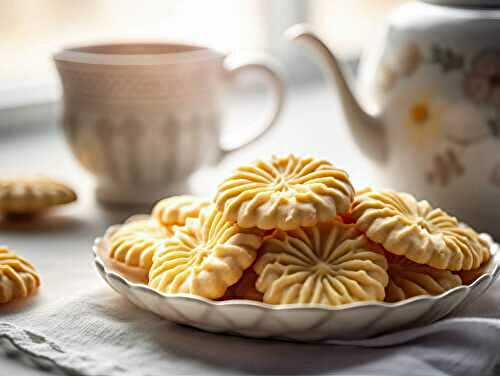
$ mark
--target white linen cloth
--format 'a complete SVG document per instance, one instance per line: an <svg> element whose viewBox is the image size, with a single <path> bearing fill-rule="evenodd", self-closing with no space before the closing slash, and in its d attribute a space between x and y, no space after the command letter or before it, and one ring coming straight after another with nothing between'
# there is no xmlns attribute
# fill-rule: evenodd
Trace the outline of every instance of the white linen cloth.
<svg viewBox="0 0 500 376"><path fill-rule="evenodd" d="M107 287L98 287L93 291L23 314L21 309L0 317L0 337L12 347L45 364L50 363L66 373L89 376L116 376L129 375L148 376L180 374L274 374L397 375L413 376L424 375L500 375L500 283L496 283L485 295L459 314L428 326L380 336L369 340L333 342L318 344L302 344L270 340L260 340L213 334L171 323L135 307Z"/></svg>

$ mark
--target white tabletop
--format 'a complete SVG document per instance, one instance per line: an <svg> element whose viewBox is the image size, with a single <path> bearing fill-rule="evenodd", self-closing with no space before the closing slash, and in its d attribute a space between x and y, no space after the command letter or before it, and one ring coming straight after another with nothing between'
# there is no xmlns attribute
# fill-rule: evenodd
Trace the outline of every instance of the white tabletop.
<svg viewBox="0 0 500 376"><path fill-rule="evenodd" d="M91 287L104 284L94 269L91 256L91 246L95 237L101 235L109 224L118 223L132 213L128 210L110 210L99 207L94 200L92 177L85 173L73 158L65 142L61 131L56 126L47 126L35 131L0 134L0 171L19 174L38 173L64 179L77 190L80 199L77 203L57 211L37 222L10 224L0 222L0 243L5 244L34 263L41 275L43 284L39 294L23 309L36 310L49 302ZM362 156L354 144L336 103L334 93L323 87L315 86L291 90L285 112L278 126L260 142L228 157L212 173L201 173L199 179L209 179L209 184L215 187L219 176L223 176L239 163L249 162L256 158L285 153L310 154L326 158L350 173L355 186L378 183L376 171L371 163ZM230 117L246 121L231 121L231 127L246 126L258 111L263 99L254 99L244 102L245 107L234 110ZM30 375L39 372L0 355L0 374Z"/></svg>

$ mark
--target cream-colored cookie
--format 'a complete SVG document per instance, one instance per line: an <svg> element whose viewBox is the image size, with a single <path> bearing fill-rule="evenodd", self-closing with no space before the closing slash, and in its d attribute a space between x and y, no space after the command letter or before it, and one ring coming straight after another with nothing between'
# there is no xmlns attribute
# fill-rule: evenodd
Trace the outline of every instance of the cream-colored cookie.
<svg viewBox="0 0 500 376"><path fill-rule="evenodd" d="M456 219L440 209L435 209L426 201L417 201L412 195L388 190L379 191L368 190L356 196L351 209L351 215L356 221L356 225L372 240L383 245L386 250L391 253L404 256L417 263L431 266L438 269L447 269L452 271L473 269L478 267L490 257L489 245L473 230L460 225Z"/></svg>
<svg viewBox="0 0 500 376"><path fill-rule="evenodd" d="M295 229L301 226L312 226L317 223L334 219L338 213L345 213L349 208L354 195L354 190L346 172L336 168L328 161L307 157L302 158L291 155L286 157L273 157L270 161L258 160L249 165L239 167L234 173L219 186L215 199L217 207L223 213L226 220L234 222L245 228L254 227L267 230L277 228L285 230Z"/></svg>
<svg viewBox="0 0 500 376"><path fill-rule="evenodd" d="M263 294L257 290L255 286L258 276L254 270L250 267L244 271L242 276L239 281L235 284L229 287L224 296L223 299L244 299L258 301L262 301Z"/></svg>
<svg viewBox="0 0 500 376"><path fill-rule="evenodd" d="M31 214L37 213L45 210L51 207L70 203L77 199L76 193L70 188L62 183L50 178L40 177L34 177L30 178L24 178L0 179L0 214L12 215Z"/></svg>
<svg viewBox="0 0 500 376"><path fill-rule="evenodd" d="M262 234L257 229L243 229L237 225L225 221L222 217L222 213L218 212L213 205L202 210L198 218L187 218L185 226L177 227L174 235L163 249L155 255L154 262L149 275L149 286L161 292L168 293L189 293L212 299L222 298L228 287L236 283L241 277L243 273L255 260L257 251L262 242Z"/></svg>
<svg viewBox="0 0 500 376"><path fill-rule="evenodd" d="M493 258L490 259L490 260L482 265L478 268L469 270L464 270L457 272L461 279L463 284L465 285L469 285L473 283L477 279L488 272L489 268L491 267L491 263L495 262Z"/></svg>
<svg viewBox="0 0 500 376"><path fill-rule="evenodd" d="M496 262L494 257L491 257L478 268L467 270L458 271L457 273L460 277L464 285L469 285L473 283L480 277L485 274L489 272L492 267ZM480 236L491 248L493 241L490 236L485 234L481 234Z"/></svg>
<svg viewBox="0 0 500 376"><path fill-rule="evenodd" d="M0 245L0 303L7 303L17 299L25 298L35 293L40 285L40 278L32 265L28 261L17 255L6 247Z"/></svg>
<svg viewBox="0 0 500 376"><path fill-rule="evenodd" d="M387 263L384 253L378 250L379 246L371 242L352 225L343 224L339 221L333 221L289 231L278 230L270 237L265 239L254 267L259 276L255 287L264 294L263 301L270 304L313 303L325 304L333 306L361 301L384 300L385 288L388 282Z"/></svg>
<svg viewBox="0 0 500 376"><path fill-rule="evenodd" d="M152 213L153 218L157 220L161 225L165 227L170 235L173 235L174 230L174 226L183 226L185 223L187 218L193 218L198 217L200 210L210 205L210 201L206 199L194 196L186 195L182 195L178 196L174 196L160 200L154 207Z"/></svg>
<svg viewBox="0 0 500 376"><path fill-rule="evenodd" d="M110 263L114 268L135 280L143 281L147 281L148 274L153 262L153 257L156 252L164 247L168 239L167 231L157 222L150 219L144 219L127 223L121 226L119 230L110 237L110 241L108 255L108 259Z"/></svg>
<svg viewBox="0 0 500 376"><path fill-rule="evenodd" d="M423 295L438 295L462 284L461 278L457 275L452 273L451 271L433 268L429 266L415 263L402 256L398 256L387 253L386 256L389 265L388 269L389 283L386 289L386 296L385 300L388 302L396 302L416 296Z"/></svg>

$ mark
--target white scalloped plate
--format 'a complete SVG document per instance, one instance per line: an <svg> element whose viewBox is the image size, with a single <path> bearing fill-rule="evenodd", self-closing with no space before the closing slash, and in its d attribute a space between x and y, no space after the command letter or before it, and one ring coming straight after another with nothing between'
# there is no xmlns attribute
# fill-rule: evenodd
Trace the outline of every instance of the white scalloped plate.
<svg viewBox="0 0 500 376"><path fill-rule="evenodd" d="M137 306L176 323L187 325L211 332L236 334L256 338L266 338L270 337L298 341L345 340L363 339L405 328L425 325L441 319L474 300L486 291L498 277L500 256L497 243L492 242L491 237L485 234L480 235L490 242L493 256L485 273L468 286L459 286L437 296L420 296L395 303L373 302L357 303L334 307L322 305L308 305L298 304L277 306L246 300L215 301L188 294L163 294L152 289L145 285L129 281L123 276L107 267L99 255L106 254L108 237L120 227L119 225L110 227L103 238L96 239L94 247L95 264L100 275L113 289Z"/></svg>

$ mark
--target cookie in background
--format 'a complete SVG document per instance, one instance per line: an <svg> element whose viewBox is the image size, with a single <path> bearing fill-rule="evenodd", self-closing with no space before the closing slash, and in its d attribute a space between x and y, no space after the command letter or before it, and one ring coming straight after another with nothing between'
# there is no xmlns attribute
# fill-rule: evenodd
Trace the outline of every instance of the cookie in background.
<svg viewBox="0 0 500 376"><path fill-rule="evenodd" d="M68 204L77 200L77 196L74 190L64 183L54 179L46 177L18 177L16 178L0 178L0 216L5 216L11 218L17 218L30 217L44 213L48 210L55 207Z"/></svg>

